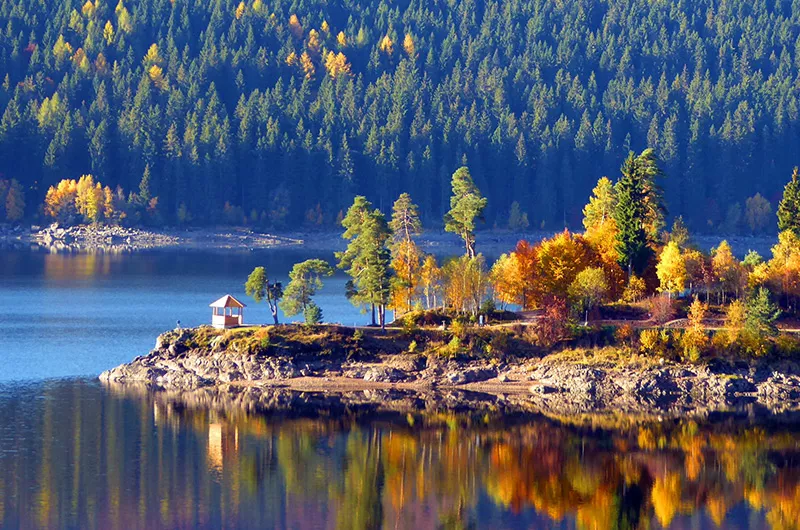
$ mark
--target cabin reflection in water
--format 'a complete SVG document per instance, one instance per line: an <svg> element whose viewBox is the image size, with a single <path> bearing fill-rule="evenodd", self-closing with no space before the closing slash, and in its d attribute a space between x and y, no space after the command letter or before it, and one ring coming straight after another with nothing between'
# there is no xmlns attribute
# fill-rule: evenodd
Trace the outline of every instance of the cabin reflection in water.
<svg viewBox="0 0 800 530"><path fill-rule="evenodd" d="M209 424L208 429L208 437L207 454L209 469L218 473L223 473L224 467L225 457L231 458L235 458L238 452L239 438L238 427L227 422L223 423L214 422Z"/></svg>
<svg viewBox="0 0 800 530"><path fill-rule="evenodd" d="M184 396L104 390L99 385L60 381L37 386L35 390L0 395L0 486L0 528L299 528L377 529L386 528L700 529L725 528L788 530L800 529L800 437L792 427L763 427L727 418L708 424L684 421L635 425L617 417L614 425L578 427L539 417L502 417L493 413L457 414L449 411L364 413L352 408L323 408L309 415L288 417L286 409L258 414L234 407L215 408L221 403L200 392Z"/></svg>

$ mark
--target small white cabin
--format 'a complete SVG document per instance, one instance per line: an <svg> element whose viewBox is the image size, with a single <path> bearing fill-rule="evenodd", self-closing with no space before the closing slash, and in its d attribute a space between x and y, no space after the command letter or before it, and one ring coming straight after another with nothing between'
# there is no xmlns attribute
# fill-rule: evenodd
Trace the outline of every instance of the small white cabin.
<svg viewBox="0 0 800 530"><path fill-rule="evenodd" d="M209 305L212 309L212 326L219 329L225 329L243 326L243 308L246 306L231 295L226 295Z"/></svg>

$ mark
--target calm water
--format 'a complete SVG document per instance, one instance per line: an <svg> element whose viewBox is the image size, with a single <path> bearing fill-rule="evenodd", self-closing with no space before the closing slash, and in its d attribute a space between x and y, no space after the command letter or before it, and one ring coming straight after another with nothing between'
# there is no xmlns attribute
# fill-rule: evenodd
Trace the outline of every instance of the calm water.
<svg viewBox="0 0 800 530"><path fill-rule="evenodd" d="M153 395L126 396L102 389L98 382L71 380L2 387L0 401L0 528L35 528L166 529L170 528L413 529L460 528L671 529L797 529L800 511L800 447L795 432L743 426L723 422L702 426L689 422L608 432L581 430L541 419L464 417L453 413L360 415L356 413L290 417L240 411L216 413L191 402L175 403Z"/></svg>
<svg viewBox="0 0 800 530"><path fill-rule="evenodd" d="M209 304L228 292L248 304L243 285L254 266L264 265L270 274L286 282L293 263L321 255L307 251L282 249L247 253L179 252L153 252L128 255L90 254L53 254L42 252L0 251L0 327L3 331L3 341L0 345L0 381L94 375L148 352L161 332L173 328L179 319L184 327L210 323ZM339 275L326 279L324 288L316 297L326 320L348 324L368 322L368 317L352 306L343 296L345 277ZM272 320L266 304L254 305L251 300L244 312L246 323L263 323ZM326 257L333 263L333 253Z"/></svg>
<svg viewBox="0 0 800 530"><path fill-rule="evenodd" d="M243 280L254 266L263 265L283 280L294 262L312 257L311 252L279 250L254 253L155 252L121 256L77 255L0 251L0 491L0 529L33 528L166 529L177 528L385 529L659 529L800 529L800 435L791 423L778 427L753 426L745 419L658 425L610 431L579 429L539 417L465 416L450 412L361 414L349 408L283 413L238 409L216 412L198 397L103 388L94 375L150 350L157 334L180 321L187 326L209 322L209 303L226 292L243 297ZM344 277L330 278L318 298L327 320L349 323L368 321L342 297ZM268 308L250 306L245 313L248 322L268 322Z"/></svg>

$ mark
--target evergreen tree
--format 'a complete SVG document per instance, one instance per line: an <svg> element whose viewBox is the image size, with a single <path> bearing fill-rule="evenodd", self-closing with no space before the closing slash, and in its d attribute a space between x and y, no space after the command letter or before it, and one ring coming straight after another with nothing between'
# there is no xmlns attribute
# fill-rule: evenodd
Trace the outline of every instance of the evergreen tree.
<svg viewBox="0 0 800 530"><path fill-rule="evenodd" d="M294 265L289 275L290 281L285 290L283 299L280 303L280 307L288 318L301 313L304 313L313 302L312 297L323 287L322 278L333 274L333 270L327 262L319 259L311 259Z"/></svg>
<svg viewBox="0 0 800 530"><path fill-rule="evenodd" d="M622 177L616 185L617 204L615 210L615 219L618 227L617 242L618 261L621 266L627 269L629 278L634 273L641 275L653 253L648 244L648 237L644 227L647 210L645 203L646 196L645 183L638 173L635 155L631 152L621 168Z"/></svg>
<svg viewBox="0 0 800 530"><path fill-rule="evenodd" d="M785 186L782 199L780 202L778 210L778 227L780 232L790 230L800 237L800 172L795 166L791 179Z"/></svg>
<svg viewBox="0 0 800 530"><path fill-rule="evenodd" d="M371 210L371 204L362 195L355 198L342 223L345 230L343 237L350 240L346 251L335 253L339 262L337 266L347 272L351 279L348 283L347 290L348 297L354 305L371 307L372 325L376 325L376 311L381 327L385 327L385 312L390 298L390 255L387 244L392 234L384 215L378 210Z"/></svg>
<svg viewBox="0 0 800 530"><path fill-rule="evenodd" d="M480 191L474 183L468 168L464 165L454 173L451 180L452 194L450 201L450 209L444 218L446 231L458 234L464 241L466 248L466 254L471 258L476 257L475 246L475 218L481 218L488 201L481 195Z"/></svg>
<svg viewBox="0 0 800 530"><path fill-rule="evenodd" d="M247 295L252 297L257 304L266 299L273 318L274 324L278 326L278 306L283 296L283 290L281 282L270 282L265 267L256 267L251 273L248 278L245 285L245 291Z"/></svg>

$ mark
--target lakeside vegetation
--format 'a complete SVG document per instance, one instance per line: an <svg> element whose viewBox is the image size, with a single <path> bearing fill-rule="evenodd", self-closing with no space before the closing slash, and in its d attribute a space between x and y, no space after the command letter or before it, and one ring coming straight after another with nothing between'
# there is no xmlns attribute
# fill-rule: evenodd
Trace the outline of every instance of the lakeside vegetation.
<svg viewBox="0 0 800 530"><path fill-rule="evenodd" d="M440 263L420 250L413 238L423 230L417 207L406 192L395 202L390 219L364 197L358 195L342 220L347 249L336 253L337 266L350 276L345 295L356 306L371 314L371 326L387 327L386 310L395 311L395 325L413 336L414 329L450 325L447 345L414 341L417 352L444 355L500 355L531 350L548 353L571 344L595 349L609 345L630 353L694 363L713 356L795 355L800 349L800 338L791 333L779 333L778 321L783 318L785 328L796 327L800 284L800 181L796 170L786 187L777 213L781 233L768 261L752 251L740 262L725 240L707 255L693 246L687 227L677 218L670 231L664 230L665 203L660 184L663 174L654 152L648 148L640 154L630 153L616 182L601 177L584 209L584 234L566 231L532 245L524 240L490 266L478 249L474 224L488 205L465 166L453 173L450 211L444 216L445 229L463 239L465 254ZM307 325L320 324L323 315L312 297L332 271L326 262L316 259L297 264L285 292L281 283L272 282L263 266L253 270L245 289L258 302L267 299L275 324L279 305L288 316L304 313ZM494 333L487 338L472 330L500 315L507 318L506 306L517 309L516 322L491 327Z"/></svg>
<svg viewBox="0 0 800 530"><path fill-rule="evenodd" d="M485 213L488 226L553 228L578 225L584 197L600 174L613 174L627 151L655 147L670 178L664 185L672 215L681 215L695 231L758 232L770 228L749 214L776 202L798 141L800 14L789 2L739 0L653 3L643 0L616 2L546 2L531 0L470 2L358 0L247 1L69 0L61 2L0 1L0 45L0 179L19 182L10 201L33 220L49 188L88 174L141 212L125 222L184 224L228 223L270 227L335 225L357 192L385 210L403 190L413 195L427 224L437 223L447 209L448 175L459 165L468 165L490 202ZM17 220L18 208L10 208L0 221Z"/></svg>

